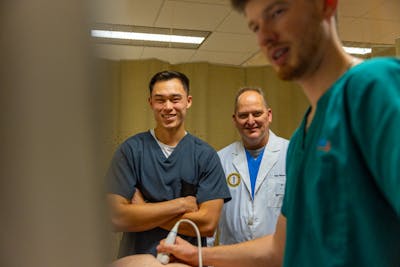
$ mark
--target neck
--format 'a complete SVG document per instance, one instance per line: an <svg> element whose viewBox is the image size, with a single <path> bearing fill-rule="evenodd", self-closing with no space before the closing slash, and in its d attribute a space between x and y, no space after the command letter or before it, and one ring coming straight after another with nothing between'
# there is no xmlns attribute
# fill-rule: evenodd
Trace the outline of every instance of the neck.
<svg viewBox="0 0 400 267"><path fill-rule="evenodd" d="M158 127L157 126L154 130L155 135L158 140L162 143L171 146L176 146L183 137L185 136L186 132L184 128L185 127L173 128L169 129Z"/></svg>
<svg viewBox="0 0 400 267"><path fill-rule="evenodd" d="M324 59L320 62L317 69L311 74L307 77L305 77L298 81L310 103L313 108L315 107L317 103L320 98L332 85L334 83L354 64L354 59L352 56L342 53L335 57L331 55Z"/></svg>
<svg viewBox="0 0 400 267"><path fill-rule="evenodd" d="M263 139L258 141L252 142L248 142L244 139L242 137L242 142L245 148L245 149L250 150L255 150L259 149L263 147L268 143L269 137L269 131L267 131L266 135L262 138Z"/></svg>
<svg viewBox="0 0 400 267"><path fill-rule="evenodd" d="M311 64L310 62L309 72L304 75L297 80L309 101L313 110L315 110L317 102L324 93L331 87L333 83L349 69L354 64L354 58L346 53L338 36L334 17L332 17L328 20L324 20L322 27L322 32L325 37L321 39L318 51L315 52L314 58L310 58Z"/></svg>
<svg viewBox="0 0 400 267"><path fill-rule="evenodd" d="M309 126L313 118L316 111L318 101L325 92L347 71L354 65L361 61L347 54L343 51L341 47L335 47L333 52L326 53L319 63L317 67L313 73L305 77L303 77L297 81L302 88L304 93L308 99L310 103L311 107L311 111L307 119L307 127Z"/></svg>

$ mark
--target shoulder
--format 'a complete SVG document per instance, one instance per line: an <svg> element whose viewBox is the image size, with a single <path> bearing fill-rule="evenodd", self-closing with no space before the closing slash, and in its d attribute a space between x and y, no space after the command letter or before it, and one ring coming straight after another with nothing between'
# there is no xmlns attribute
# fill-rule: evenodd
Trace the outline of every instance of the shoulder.
<svg viewBox="0 0 400 267"><path fill-rule="evenodd" d="M290 141L286 139L277 135L273 132L270 129L270 141L278 144L279 145L283 146L287 146L289 142Z"/></svg>
<svg viewBox="0 0 400 267"><path fill-rule="evenodd" d="M366 60L353 67L348 71L338 80L334 84L329 91L321 98L320 102L330 106L331 108L335 108L338 106L346 106L345 110L357 112L365 108L370 109L378 102L392 101L397 98L400 92L400 60L393 58L376 58L372 59Z"/></svg>
<svg viewBox="0 0 400 267"><path fill-rule="evenodd" d="M347 79L352 85L367 84L382 83L389 82L393 80L399 81L400 77L400 60L395 58L373 58L375 59L366 60L350 69L348 73Z"/></svg>
<svg viewBox="0 0 400 267"><path fill-rule="evenodd" d="M120 150L125 151L131 150L133 149L137 149L141 147L146 143L151 142L149 141L153 138L150 133L150 132L146 131L148 132L142 132L134 135L126 139L120 146Z"/></svg>
<svg viewBox="0 0 400 267"><path fill-rule="evenodd" d="M352 68L354 69L358 69L358 71L367 71L367 72L372 74L383 69L384 70L399 69L400 67L400 59L392 57L376 57L378 58L369 59L362 62L354 67Z"/></svg>
<svg viewBox="0 0 400 267"><path fill-rule="evenodd" d="M213 147L203 140L195 136L190 134L191 133L187 133L187 134L185 137L186 141L192 143L197 151L211 151L215 152L215 150Z"/></svg>
<svg viewBox="0 0 400 267"><path fill-rule="evenodd" d="M235 153L239 153L242 147L242 151L243 149L243 147L242 142L238 141L236 141L223 148L218 151L218 155L221 157L222 157L229 154Z"/></svg>

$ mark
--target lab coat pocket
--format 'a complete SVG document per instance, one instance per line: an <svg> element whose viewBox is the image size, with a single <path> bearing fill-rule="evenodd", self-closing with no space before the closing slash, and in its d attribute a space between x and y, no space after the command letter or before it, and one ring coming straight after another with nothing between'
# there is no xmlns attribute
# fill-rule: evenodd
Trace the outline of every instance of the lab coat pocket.
<svg viewBox="0 0 400 267"><path fill-rule="evenodd" d="M268 191L267 201L267 205L268 207L281 208L283 202L283 198L285 189L285 177L279 176L281 177L272 177L268 178L267 184L268 188L267 193Z"/></svg>

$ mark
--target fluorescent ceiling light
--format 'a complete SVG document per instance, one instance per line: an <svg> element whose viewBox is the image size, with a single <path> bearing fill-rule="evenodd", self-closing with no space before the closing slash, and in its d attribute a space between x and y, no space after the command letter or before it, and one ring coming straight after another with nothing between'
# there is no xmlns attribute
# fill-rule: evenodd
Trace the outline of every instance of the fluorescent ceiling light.
<svg viewBox="0 0 400 267"><path fill-rule="evenodd" d="M371 53L372 49L370 48L354 47L343 47L346 52L352 54L356 54L363 55Z"/></svg>
<svg viewBox="0 0 400 267"><path fill-rule="evenodd" d="M94 37L105 38L117 39L130 40L138 40L147 41L164 42L181 43L194 44L200 44L204 41L205 37L187 36L182 35L156 34L152 33L130 32L121 31L103 30L92 30L90 34Z"/></svg>
<svg viewBox="0 0 400 267"><path fill-rule="evenodd" d="M157 47L185 49L197 49L205 40L209 36L210 32L208 31L190 30L186 29L166 28L142 26L97 23L93 25L90 33L93 39L96 43L139 46L144 47Z"/></svg>

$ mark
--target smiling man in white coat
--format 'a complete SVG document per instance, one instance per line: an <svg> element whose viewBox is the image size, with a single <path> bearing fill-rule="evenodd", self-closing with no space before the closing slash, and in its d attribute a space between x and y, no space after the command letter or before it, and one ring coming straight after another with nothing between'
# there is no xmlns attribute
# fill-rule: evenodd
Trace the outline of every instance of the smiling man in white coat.
<svg viewBox="0 0 400 267"><path fill-rule="evenodd" d="M269 128L272 121L272 110L268 106L262 90L258 88L250 88L246 87L239 90L236 96L234 110L233 121L242 139L229 145L218 152L226 176L226 180L232 196L232 200L224 205L219 224L218 236L219 244L233 244L253 239L268 234L272 234L275 230L277 219L280 214L286 181L285 168L286 154L288 141L275 135Z"/></svg>

